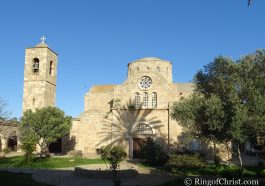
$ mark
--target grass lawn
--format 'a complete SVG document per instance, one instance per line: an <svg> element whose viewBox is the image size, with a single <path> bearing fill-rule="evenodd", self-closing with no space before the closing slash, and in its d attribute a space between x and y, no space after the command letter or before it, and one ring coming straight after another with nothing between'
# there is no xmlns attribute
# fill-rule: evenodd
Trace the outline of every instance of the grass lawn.
<svg viewBox="0 0 265 186"><path fill-rule="evenodd" d="M235 165L227 166L229 165L219 165L209 164L199 168L188 168L167 170L167 171L176 175L183 176L193 176L212 175L217 175L227 177L243 176L246 177L260 177L265 178L265 167L251 166L245 166L243 171L242 172L240 167ZM139 166L145 168L155 168L163 170L166 170L165 168L163 167L155 167L150 164L151 163L145 162L139 162Z"/></svg>
<svg viewBox="0 0 265 186"><path fill-rule="evenodd" d="M30 174L15 173L11 173L3 171L0 171L0 185L3 186L53 186L51 185L40 183L37 182L32 179Z"/></svg>
<svg viewBox="0 0 265 186"><path fill-rule="evenodd" d="M240 170L242 169L238 166L234 165L229 166L227 165L217 165L209 164L211 165L206 165L200 168L191 168L179 169L175 169L171 170L171 172L177 175L193 176L210 175L218 175L224 177L235 177L239 176L248 177L261 177L265 178L265 168L255 166L251 167L244 167L243 171Z"/></svg>
<svg viewBox="0 0 265 186"><path fill-rule="evenodd" d="M68 167L72 167L80 165L91 164L96 164L105 163L100 159L94 159L74 158L62 158L58 157L40 158L34 158L32 162L32 163L29 164L24 161L24 157L22 156L18 156L14 157L7 157L9 158L0 159L0 167L3 168L9 167L16 168L31 168L48 169L63 168Z"/></svg>
<svg viewBox="0 0 265 186"><path fill-rule="evenodd" d="M170 173L175 173L173 174L181 176L184 178L179 178L173 181L168 182L160 185L158 186L185 186L184 181L184 179L188 176L190 176L193 181L194 181L192 177L195 176L199 177L203 176L204 177L211 176L215 176L221 178L234 179L239 179L239 177L242 181L242 177L245 180L254 180L257 178L261 179L262 178L264 179L260 180L259 181L259 185L265 185L265 168L255 166L249 167L244 167L243 171L242 172L239 166L231 165L232 166L224 165L214 165L210 164L212 165L205 165L204 167L200 168L193 168L179 169L175 169ZM191 184L191 186L194 186L194 184Z"/></svg>

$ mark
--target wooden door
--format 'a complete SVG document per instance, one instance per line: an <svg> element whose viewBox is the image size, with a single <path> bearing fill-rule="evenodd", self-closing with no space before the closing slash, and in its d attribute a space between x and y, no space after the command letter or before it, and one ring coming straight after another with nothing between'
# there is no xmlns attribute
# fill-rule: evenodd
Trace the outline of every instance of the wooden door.
<svg viewBox="0 0 265 186"><path fill-rule="evenodd" d="M138 159L142 159L141 150L143 145L146 143L147 139L148 138L133 138L133 158Z"/></svg>

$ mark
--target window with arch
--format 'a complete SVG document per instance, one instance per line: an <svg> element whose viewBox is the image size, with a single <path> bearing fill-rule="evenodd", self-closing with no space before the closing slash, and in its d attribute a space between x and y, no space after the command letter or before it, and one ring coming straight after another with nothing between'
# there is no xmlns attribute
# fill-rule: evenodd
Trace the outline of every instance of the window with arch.
<svg viewBox="0 0 265 186"><path fill-rule="evenodd" d="M144 92L143 101L143 108L148 108L148 93L146 92Z"/></svg>
<svg viewBox="0 0 265 186"><path fill-rule="evenodd" d="M158 93L154 92L152 94L152 106L153 108L157 108L157 94Z"/></svg>
<svg viewBox="0 0 265 186"><path fill-rule="evenodd" d="M53 75L53 61L50 61L49 68L49 74L52 75Z"/></svg>
<svg viewBox="0 0 265 186"><path fill-rule="evenodd" d="M139 108L140 106L140 94L139 93L135 93L135 101L134 99L135 103L135 108Z"/></svg>
<svg viewBox="0 0 265 186"><path fill-rule="evenodd" d="M160 67L157 67L157 72L160 72Z"/></svg>
<svg viewBox="0 0 265 186"><path fill-rule="evenodd" d="M39 73L39 59L38 58L34 58L33 61L33 73Z"/></svg>
<svg viewBox="0 0 265 186"><path fill-rule="evenodd" d="M147 134L152 135L153 134L153 130L152 129L149 125L144 123L141 123L137 125L135 129L135 132L139 134Z"/></svg>
<svg viewBox="0 0 265 186"><path fill-rule="evenodd" d="M32 100L32 105L35 106L36 99L34 97Z"/></svg>

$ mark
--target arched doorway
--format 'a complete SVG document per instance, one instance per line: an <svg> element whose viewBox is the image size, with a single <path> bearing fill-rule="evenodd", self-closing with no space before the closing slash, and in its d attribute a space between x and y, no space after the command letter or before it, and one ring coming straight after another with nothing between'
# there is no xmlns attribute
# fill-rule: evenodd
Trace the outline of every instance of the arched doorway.
<svg viewBox="0 0 265 186"><path fill-rule="evenodd" d="M13 137L9 137L7 141L7 145L10 150L12 151L16 151L17 149L17 136L11 136Z"/></svg>
<svg viewBox="0 0 265 186"><path fill-rule="evenodd" d="M7 147L12 151L17 151L18 140L17 138L16 131L12 131L9 135L8 139L7 140Z"/></svg>
<svg viewBox="0 0 265 186"><path fill-rule="evenodd" d="M48 148L50 153L62 153L62 138L58 138L55 142L51 143Z"/></svg>
<svg viewBox="0 0 265 186"><path fill-rule="evenodd" d="M133 152L133 158L137 159L141 159L142 157L141 151L144 144L146 144L148 138L152 137L154 134L153 130L148 124L144 123L139 123L135 128L133 134L133 146L132 144Z"/></svg>

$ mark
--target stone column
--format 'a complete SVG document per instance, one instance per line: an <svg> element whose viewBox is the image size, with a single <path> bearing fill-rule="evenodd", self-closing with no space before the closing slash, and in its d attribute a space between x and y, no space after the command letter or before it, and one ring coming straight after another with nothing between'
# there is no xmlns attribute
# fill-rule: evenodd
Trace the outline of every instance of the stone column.
<svg viewBox="0 0 265 186"><path fill-rule="evenodd" d="M2 150L6 148L7 148L7 139L5 138L1 138L2 146Z"/></svg>
<svg viewBox="0 0 265 186"><path fill-rule="evenodd" d="M127 144L128 149L127 152L129 156L130 159L133 159L133 137L130 135L128 134L127 133L125 138L128 140L128 146Z"/></svg>
<svg viewBox="0 0 265 186"><path fill-rule="evenodd" d="M21 142L17 137L17 152L22 152L21 147Z"/></svg>
<svg viewBox="0 0 265 186"><path fill-rule="evenodd" d="M129 139L129 158L132 159L133 159L133 139L131 136Z"/></svg>

